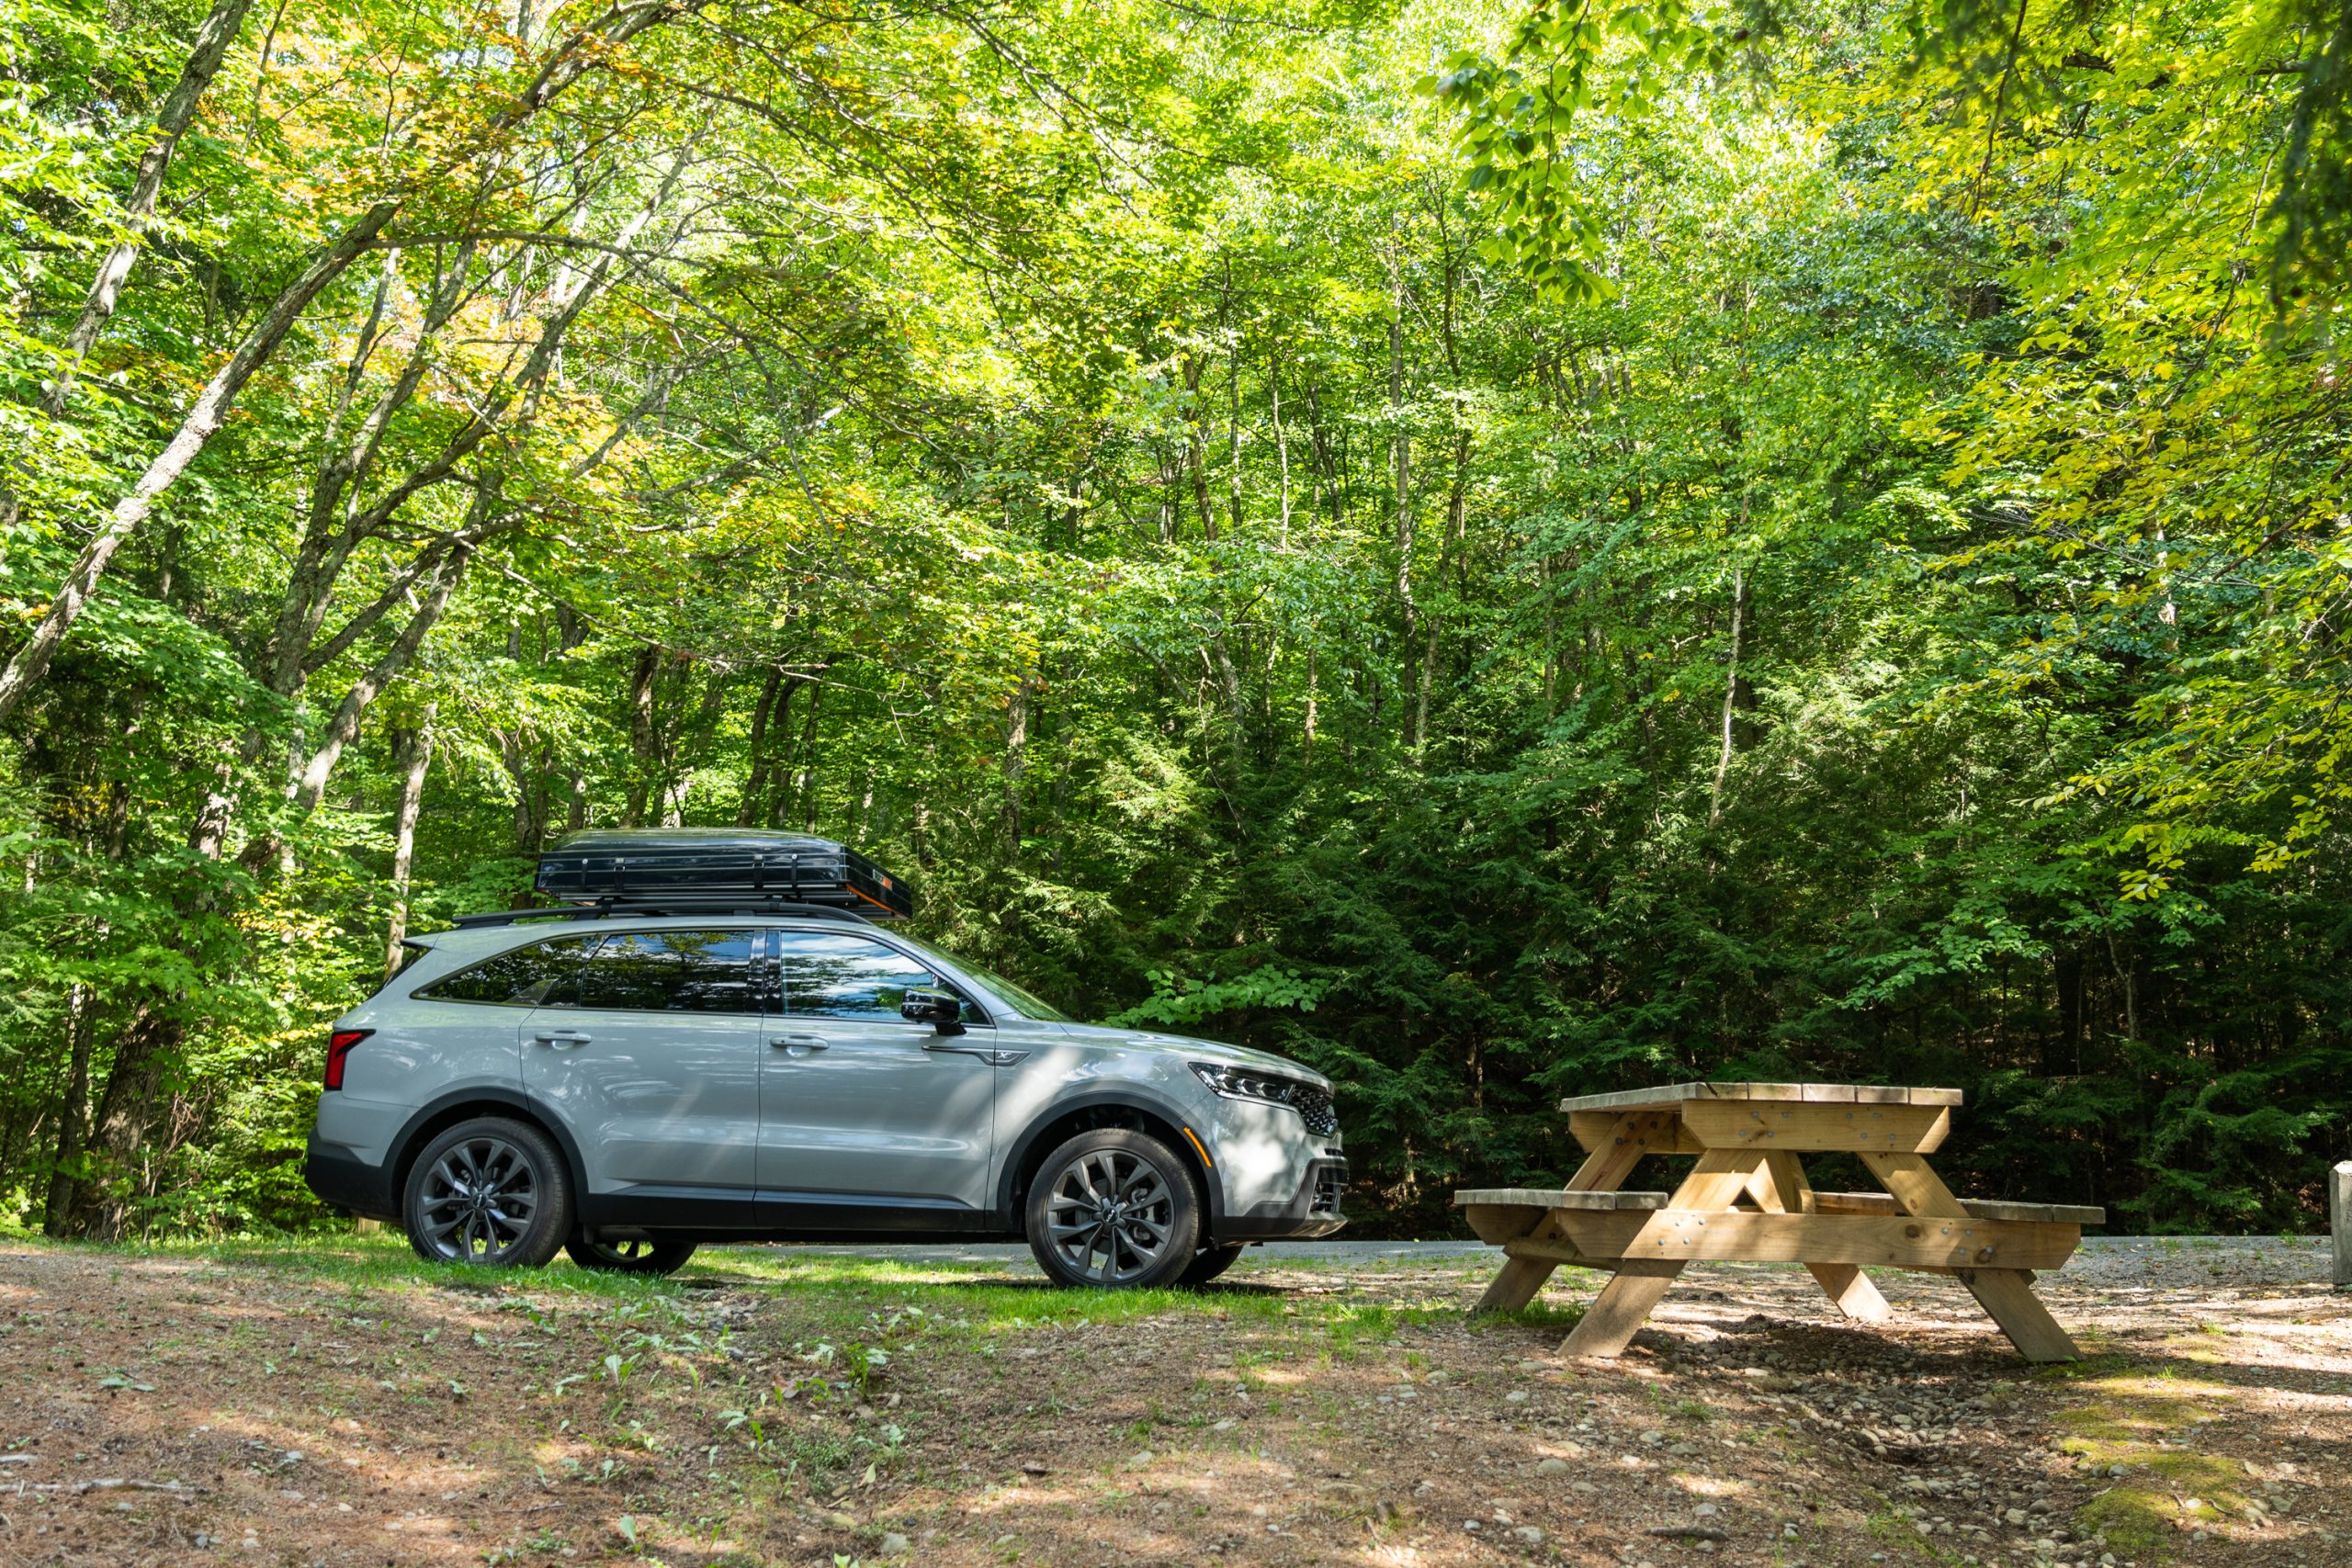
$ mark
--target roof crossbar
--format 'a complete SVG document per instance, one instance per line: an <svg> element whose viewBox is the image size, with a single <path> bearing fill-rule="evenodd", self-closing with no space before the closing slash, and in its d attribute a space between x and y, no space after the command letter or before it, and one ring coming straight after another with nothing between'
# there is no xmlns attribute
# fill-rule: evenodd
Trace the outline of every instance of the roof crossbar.
<svg viewBox="0 0 2352 1568"><path fill-rule="evenodd" d="M673 897L641 902L606 897L592 905L480 912L452 917L451 924L459 930L483 929L537 920L568 921L624 918L645 919L692 916L794 917L868 925L875 923L854 910L841 907L770 898L747 897L738 894L703 899Z"/></svg>

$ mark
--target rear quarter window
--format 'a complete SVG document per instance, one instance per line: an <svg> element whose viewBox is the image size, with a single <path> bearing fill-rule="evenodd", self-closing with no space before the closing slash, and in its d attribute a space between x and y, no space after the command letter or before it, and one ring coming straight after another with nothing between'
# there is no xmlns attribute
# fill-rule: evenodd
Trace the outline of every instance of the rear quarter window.
<svg viewBox="0 0 2352 1568"><path fill-rule="evenodd" d="M514 949L461 970L414 993L419 998L497 1005L528 1006L559 1004L571 1000L577 988L578 976L600 938L571 936Z"/></svg>

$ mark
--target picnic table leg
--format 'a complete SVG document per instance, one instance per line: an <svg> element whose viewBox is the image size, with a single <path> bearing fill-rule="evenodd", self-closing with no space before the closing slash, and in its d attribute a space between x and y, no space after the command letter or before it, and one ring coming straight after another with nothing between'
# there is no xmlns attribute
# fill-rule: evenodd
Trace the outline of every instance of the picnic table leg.
<svg viewBox="0 0 2352 1568"><path fill-rule="evenodd" d="M2028 1361L2041 1363L2079 1359L2079 1349L2032 1292L2030 1272L2013 1269L1956 1269L1957 1276ZM1921 1157L1915 1154L1864 1154L1860 1157L1907 1213L1917 1218L1967 1218L1967 1211Z"/></svg>
<svg viewBox="0 0 2352 1568"><path fill-rule="evenodd" d="M1620 1116L1609 1137L1591 1152L1565 1186L1567 1190L1617 1190L1646 1153L1672 1149L1677 1139L1676 1117L1671 1111L1648 1111ZM1472 1315L1520 1310L1532 1301L1558 1266L1540 1258L1509 1258L1473 1308ZM1530 1233L1532 1239L1554 1239L1561 1234L1549 1217Z"/></svg>
<svg viewBox="0 0 2352 1568"><path fill-rule="evenodd" d="M1560 1354L1568 1357L1612 1358L1620 1355L1685 1265L1658 1259L1626 1259L1562 1344ZM1668 1201L1670 1208L1728 1211L1763 1161L1760 1154L1734 1150L1709 1150L1700 1156L1693 1168Z"/></svg>
<svg viewBox="0 0 2352 1568"><path fill-rule="evenodd" d="M1813 1190L1796 1153L1787 1151L1766 1152L1761 1167L1749 1182L1749 1193L1766 1213L1814 1213L1816 1207ZM1833 1263L1808 1263L1808 1271L1844 1316L1857 1321L1883 1322L1892 1318L1892 1309L1873 1282L1856 1265Z"/></svg>
<svg viewBox="0 0 2352 1568"><path fill-rule="evenodd" d="M1516 1311L1532 1302L1557 1267L1554 1262L1528 1258L1510 1258L1505 1262L1472 1310L1473 1315Z"/></svg>

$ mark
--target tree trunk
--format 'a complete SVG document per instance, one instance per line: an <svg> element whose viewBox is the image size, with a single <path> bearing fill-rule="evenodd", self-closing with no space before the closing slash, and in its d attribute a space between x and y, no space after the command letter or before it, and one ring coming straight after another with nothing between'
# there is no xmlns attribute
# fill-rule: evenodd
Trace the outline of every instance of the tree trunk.
<svg viewBox="0 0 2352 1568"><path fill-rule="evenodd" d="M772 714L776 710L784 678L780 666L770 670L756 703L752 719L747 742L747 775L739 804L736 825L749 829L757 819L767 780L766 736Z"/></svg>
<svg viewBox="0 0 2352 1568"><path fill-rule="evenodd" d="M1031 694L1035 684L1032 677L1024 673L1016 684L1009 699L1007 740L1002 764L1003 791L1002 821L1008 863L1019 863L1023 829L1023 792L1029 738Z"/></svg>
<svg viewBox="0 0 2352 1568"><path fill-rule="evenodd" d="M399 967L407 925L416 824L420 814L422 792L430 762L433 743L431 729L436 705L427 703L416 725L394 729L391 736L395 766L402 781L394 820L394 848L390 877L391 905L385 968L388 976Z"/></svg>
<svg viewBox="0 0 2352 1568"><path fill-rule="evenodd" d="M121 1236L130 1210L128 1197L107 1189L103 1179L130 1168L146 1134L151 1104L164 1068L185 1037L182 1022L151 1005L141 1008L119 1043L87 1142L93 1179L79 1183L66 1228L73 1234L111 1240Z"/></svg>
<svg viewBox="0 0 2352 1568"><path fill-rule="evenodd" d="M91 598L111 558L215 434L243 389L271 356L308 305L370 247L378 235L403 208L413 188L435 188L456 164L441 159L417 177L418 185L387 195L368 208L265 310L255 326L202 389L169 444L152 460L132 490L115 505L106 525L79 554L41 619L0 674L0 724L6 721L45 673L58 648ZM697 0L676 0L606 13L549 51L533 81L481 128L480 145L502 145L513 130L537 114L596 62L609 61L616 45L696 7Z"/></svg>
<svg viewBox="0 0 2352 1568"><path fill-rule="evenodd" d="M130 233L109 248L99 265L78 318L63 344L63 362L41 400L42 412L53 418L64 412L83 362L115 308L121 289L139 254L177 141L194 118L199 101L216 75L227 48L240 29L252 0L218 0L198 29L181 73L157 113L153 137L140 161L132 192L123 212Z"/></svg>
<svg viewBox="0 0 2352 1568"><path fill-rule="evenodd" d="M1286 437L1280 400L1280 356L1278 347L1270 351L1268 378L1271 418L1278 462L1279 505L1278 547L1288 550L1291 516L1291 494Z"/></svg>
<svg viewBox="0 0 2352 1568"><path fill-rule="evenodd" d="M1204 413L1200 407L1199 389L1205 364L1198 355L1187 351L1182 357L1182 367L1186 396L1184 404L1187 441L1185 463L1204 541L1215 544L1217 537L1216 517L1208 497L1204 470Z"/></svg>
<svg viewBox="0 0 2352 1568"><path fill-rule="evenodd" d="M153 458L133 489L116 504L106 525L83 548L33 632L0 674L0 722L5 722L47 670L63 638L93 594L113 556L217 432L237 395L269 357L309 302L355 260L398 209L399 203L386 200L370 209L274 301L256 326L202 390L172 441Z"/></svg>
<svg viewBox="0 0 2352 1568"><path fill-rule="evenodd" d="M802 765L798 775L797 804L806 832L815 833L818 818L819 761L817 750L820 705L824 689L821 682L812 682L801 745Z"/></svg>
<svg viewBox="0 0 2352 1568"><path fill-rule="evenodd" d="M1733 566L1733 600L1725 688L1722 709L1719 758L1711 794L1710 824L1720 822L1727 773L1734 757L1734 732L1743 629L1747 601L1744 568L1736 558Z"/></svg>
<svg viewBox="0 0 2352 1568"><path fill-rule="evenodd" d="M81 1185L79 1172L88 1119L88 1070L94 1029L91 1017L92 1001L86 987L77 982L70 988L67 1021L69 1057L67 1077L59 1106L57 1139L43 1219L43 1233L54 1238L70 1235L71 1219Z"/></svg>
<svg viewBox="0 0 2352 1568"><path fill-rule="evenodd" d="M1410 437L1406 428L1403 400L1404 380L1403 333L1406 292L1401 256L1394 259L1392 310L1388 324L1389 364L1388 411L1392 427L1392 467L1395 499L1394 546L1396 555L1396 591L1408 633L1415 618L1411 569L1413 529L1410 490Z"/></svg>
<svg viewBox="0 0 2352 1568"><path fill-rule="evenodd" d="M635 764L626 801L622 826L629 828L642 827L651 785L655 749L654 707L655 686L660 669L661 649L650 644L641 649L633 667L629 693L629 727L631 755Z"/></svg>

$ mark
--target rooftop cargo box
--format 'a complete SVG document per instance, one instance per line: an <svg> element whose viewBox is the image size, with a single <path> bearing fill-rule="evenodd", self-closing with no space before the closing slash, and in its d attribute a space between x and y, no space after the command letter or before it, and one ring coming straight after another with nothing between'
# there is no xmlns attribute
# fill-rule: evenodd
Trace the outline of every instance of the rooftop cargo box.
<svg viewBox="0 0 2352 1568"><path fill-rule="evenodd" d="M839 842L778 831L727 829L599 829L579 832L540 856L535 886L544 896L569 903L702 909L798 903L848 908L876 919L910 916L912 903L906 886L870 860Z"/></svg>

